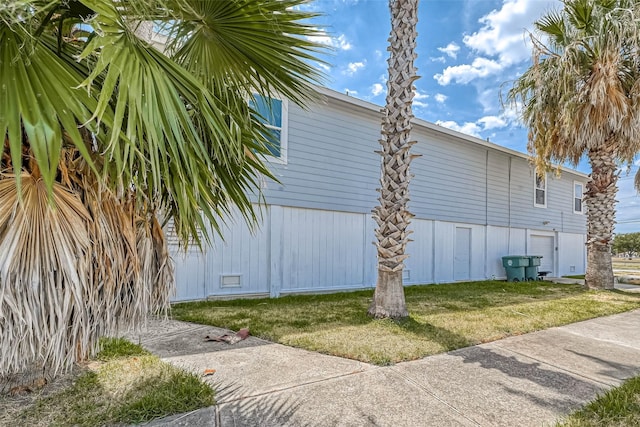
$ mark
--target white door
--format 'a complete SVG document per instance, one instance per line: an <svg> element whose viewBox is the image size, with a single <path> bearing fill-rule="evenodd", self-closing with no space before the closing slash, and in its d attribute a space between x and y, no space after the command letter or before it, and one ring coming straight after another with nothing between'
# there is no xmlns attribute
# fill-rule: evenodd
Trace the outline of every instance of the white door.
<svg viewBox="0 0 640 427"><path fill-rule="evenodd" d="M455 238L454 273L454 280L458 281L461 280L470 280L471 248L471 229L469 228L456 227Z"/></svg>
<svg viewBox="0 0 640 427"><path fill-rule="evenodd" d="M552 277L555 273L554 265L555 251L554 236L531 235L530 240L530 250L528 251L528 255L542 255L541 263L538 270L541 271L548 271Z"/></svg>

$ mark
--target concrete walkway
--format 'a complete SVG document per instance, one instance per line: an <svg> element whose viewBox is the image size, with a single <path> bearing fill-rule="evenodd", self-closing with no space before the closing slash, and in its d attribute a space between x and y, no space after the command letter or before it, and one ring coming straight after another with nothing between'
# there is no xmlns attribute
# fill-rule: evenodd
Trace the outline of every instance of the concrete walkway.
<svg viewBox="0 0 640 427"><path fill-rule="evenodd" d="M228 332L217 328L175 321L157 321L141 334L129 337L169 362L200 374L206 369L216 369L216 374L205 378L217 388L217 406L149 423L153 426L297 426L548 426L595 397L597 393L619 384L625 379L640 374L640 309L632 312L600 318L467 348L410 362L382 367L279 345L252 337L235 345L203 341L205 335L218 335Z"/></svg>

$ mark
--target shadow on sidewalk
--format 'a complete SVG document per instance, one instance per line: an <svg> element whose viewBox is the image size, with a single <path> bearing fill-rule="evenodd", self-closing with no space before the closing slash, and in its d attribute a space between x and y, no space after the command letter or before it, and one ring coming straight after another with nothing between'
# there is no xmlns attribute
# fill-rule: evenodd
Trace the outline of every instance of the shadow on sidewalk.
<svg viewBox="0 0 640 427"><path fill-rule="evenodd" d="M298 399L290 398L283 398L281 393L245 398L221 403L217 405L219 426L265 427L296 426L305 427L313 425L298 419L294 421L294 416L303 402Z"/></svg>
<svg viewBox="0 0 640 427"><path fill-rule="evenodd" d="M453 356L461 357L464 363L477 364L482 368L497 370L510 377L529 381L557 394L567 396L566 401L555 399L557 402L547 402L545 397L543 404L564 408L568 402L582 402L590 399L603 387L592 382L569 374L557 369L546 368L539 362L524 362L515 356L506 356L494 350L476 346L449 353ZM512 389L505 386L504 390L510 393L528 396L524 390ZM537 400L540 398L531 396L531 400Z"/></svg>
<svg viewBox="0 0 640 427"><path fill-rule="evenodd" d="M579 352L569 349L565 350L569 352L592 361L602 366L602 370L599 371L598 374L608 377L622 380L638 374L640 373L640 369L637 365L627 364L605 359Z"/></svg>

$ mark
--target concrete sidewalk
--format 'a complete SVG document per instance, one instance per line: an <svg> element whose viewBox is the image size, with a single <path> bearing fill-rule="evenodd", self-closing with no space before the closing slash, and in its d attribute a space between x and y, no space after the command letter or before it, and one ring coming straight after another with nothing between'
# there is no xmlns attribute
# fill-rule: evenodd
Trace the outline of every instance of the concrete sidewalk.
<svg viewBox="0 0 640 427"><path fill-rule="evenodd" d="M252 337L235 345L203 341L203 336L229 332L221 329L175 321L154 322L141 334L129 337L169 362L197 373L210 369L216 369L215 375L206 378L217 390L217 406L149 423L153 426L395 426L548 426L593 398L596 394L621 383L624 379L640 374L640 309L632 312L591 320L506 339L387 367L382 367L279 345Z"/></svg>

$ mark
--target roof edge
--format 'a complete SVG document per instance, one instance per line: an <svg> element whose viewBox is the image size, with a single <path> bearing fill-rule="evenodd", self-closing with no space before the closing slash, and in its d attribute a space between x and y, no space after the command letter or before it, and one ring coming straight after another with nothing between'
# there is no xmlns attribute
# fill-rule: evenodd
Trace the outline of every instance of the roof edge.
<svg viewBox="0 0 640 427"><path fill-rule="evenodd" d="M419 118L414 118L413 123L426 129L456 138L466 142L478 145L514 156L522 158L528 161L531 159L531 155L502 146L492 142L457 131L435 124ZM321 94L339 101L360 107L364 109L380 113L383 107L374 103L350 96L322 86L316 86L316 90ZM566 172L586 178L588 178L588 174L564 166L560 166L561 172Z"/></svg>

